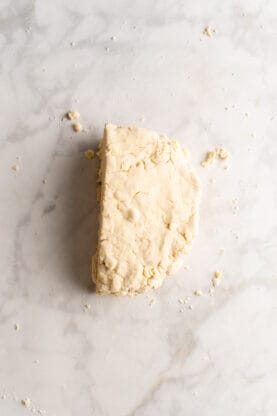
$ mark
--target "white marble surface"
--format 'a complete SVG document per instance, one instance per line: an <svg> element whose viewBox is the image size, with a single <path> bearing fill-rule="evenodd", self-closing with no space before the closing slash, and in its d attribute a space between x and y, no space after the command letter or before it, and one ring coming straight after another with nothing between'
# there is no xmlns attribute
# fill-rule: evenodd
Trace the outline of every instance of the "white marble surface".
<svg viewBox="0 0 277 416"><path fill-rule="evenodd" d="M277 416L277 197L276 146L277 120L277 51L276 47L277 5L276 0L168 0L164 1L50 0L0 0L0 107L1 129L0 221L1 279L0 304L0 416L15 416L43 412L50 416ZM96 161L87 161L82 152L91 146L96 147L106 121L146 126L179 140L190 149L192 160L203 184L200 234L186 263L190 269L183 268L174 278L168 278L161 290L134 298L97 297L90 288L90 256L95 247L97 206L95 200ZM199 164L206 151L222 144L232 153L228 169L219 161L206 170ZM81 122L88 131L77 134L72 132L70 122L61 119L69 108L81 112ZM212 297L208 294L213 273L218 269L224 271L224 278ZM216 30L211 38L202 33L207 25ZM29 408L23 407L20 400L27 397L32 401ZM192 293L200 288L205 294L199 298ZM177 299L190 297L187 304L181 305ZM11 169L15 163L19 166L18 172Z"/></svg>

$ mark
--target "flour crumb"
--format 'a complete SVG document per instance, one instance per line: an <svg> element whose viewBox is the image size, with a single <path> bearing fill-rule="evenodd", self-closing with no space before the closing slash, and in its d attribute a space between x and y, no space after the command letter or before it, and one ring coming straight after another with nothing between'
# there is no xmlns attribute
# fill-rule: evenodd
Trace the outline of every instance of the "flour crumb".
<svg viewBox="0 0 277 416"><path fill-rule="evenodd" d="M220 271L216 271L214 274L214 276L212 280L213 285L214 287L218 286L221 282L222 276L223 278L223 273Z"/></svg>
<svg viewBox="0 0 277 416"><path fill-rule="evenodd" d="M74 120L79 118L80 116L79 112L75 111L69 111L67 114L67 118L70 120Z"/></svg>
<svg viewBox="0 0 277 416"><path fill-rule="evenodd" d="M201 166L203 167L207 167L214 163L216 155L216 151L212 150L214 151L209 151L206 155L205 159L201 162Z"/></svg>
<svg viewBox="0 0 277 416"><path fill-rule="evenodd" d="M218 148L217 151L217 155L220 159L224 160L228 159L230 155L228 151L226 149L222 148Z"/></svg>
<svg viewBox="0 0 277 416"><path fill-rule="evenodd" d="M116 41L117 40L116 36L112 36L110 39L113 41Z"/></svg>
<svg viewBox="0 0 277 416"><path fill-rule="evenodd" d="M44 179L42 180L43 184L46 184L46 179Z"/></svg>
<svg viewBox="0 0 277 416"><path fill-rule="evenodd" d="M79 123L73 123L72 128L73 126L73 130L76 132L78 132L82 131L82 125Z"/></svg>
<svg viewBox="0 0 277 416"><path fill-rule="evenodd" d="M19 171L20 170L20 166L17 164L15 164L10 168L14 171Z"/></svg>
<svg viewBox="0 0 277 416"><path fill-rule="evenodd" d="M1 397L2 400L6 400L7 399L7 395L6 394L2 394Z"/></svg>
<svg viewBox="0 0 277 416"><path fill-rule="evenodd" d="M231 208L234 215L236 215L238 213L239 209L238 198L234 198L231 203Z"/></svg>
<svg viewBox="0 0 277 416"><path fill-rule="evenodd" d="M184 269L189 270L190 269L189 265L184 265Z"/></svg>
<svg viewBox="0 0 277 416"><path fill-rule="evenodd" d="M202 290L195 290L194 293L195 296L199 296L199 297L203 295L203 294Z"/></svg>
<svg viewBox="0 0 277 416"><path fill-rule="evenodd" d="M40 362L37 358L36 360L34 360L35 365L36 364L40 364Z"/></svg>
<svg viewBox="0 0 277 416"><path fill-rule="evenodd" d="M212 37L215 32L215 29L213 29L209 26L206 26L203 31L203 34L207 36L208 37Z"/></svg>
<svg viewBox="0 0 277 416"><path fill-rule="evenodd" d="M193 305L189 304L191 305L188 305L188 309L192 310L193 309Z"/></svg>
<svg viewBox="0 0 277 416"><path fill-rule="evenodd" d="M181 298L179 298L178 301L180 304L185 304L185 300Z"/></svg>
<svg viewBox="0 0 277 416"><path fill-rule="evenodd" d="M28 398L23 399L21 400L21 404L26 407L29 407L31 403L30 399Z"/></svg>
<svg viewBox="0 0 277 416"><path fill-rule="evenodd" d="M84 309L83 309L85 312L91 309L91 305L89 304L84 304Z"/></svg>
<svg viewBox="0 0 277 416"><path fill-rule="evenodd" d="M17 331L21 328L20 327L19 324L15 323L17 324L14 324L14 330Z"/></svg>
<svg viewBox="0 0 277 416"><path fill-rule="evenodd" d="M152 297L149 301L149 306L151 306L155 304L156 302L157 301L153 298Z"/></svg>
<svg viewBox="0 0 277 416"><path fill-rule="evenodd" d="M89 149L84 152L85 157L89 160L93 159L95 156L95 151L93 149Z"/></svg>
<svg viewBox="0 0 277 416"><path fill-rule="evenodd" d="M71 41L70 44L70 46L74 47L76 44L74 41Z"/></svg>

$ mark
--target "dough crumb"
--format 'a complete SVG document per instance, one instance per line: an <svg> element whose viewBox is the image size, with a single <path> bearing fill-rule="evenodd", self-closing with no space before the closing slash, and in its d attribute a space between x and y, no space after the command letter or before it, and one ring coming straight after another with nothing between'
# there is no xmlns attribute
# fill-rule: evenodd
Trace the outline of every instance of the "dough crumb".
<svg viewBox="0 0 277 416"><path fill-rule="evenodd" d="M21 328L20 327L19 324L15 323L17 324L14 324L14 330L17 331Z"/></svg>
<svg viewBox="0 0 277 416"><path fill-rule="evenodd" d="M157 301L153 298L152 297L149 301L149 306L151 306L155 304L156 302Z"/></svg>
<svg viewBox="0 0 277 416"><path fill-rule="evenodd" d="M215 29L212 29L210 26L206 26L203 31L203 34L209 37L212 37L215 32Z"/></svg>
<svg viewBox="0 0 277 416"><path fill-rule="evenodd" d="M95 151L91 149L89 149L84 152L85 157L89 160L93 159L95 156Z"/></svg>
<svg viewBox="0 0 277 416"><path fill-rule="evenodd" d="M220 149L217 149L217 155L220 159L225 160L229 158L229 153L226 149L222 148L218 148Z"/></svg>
<svg viewBox="0 0 277 416"><path fill-rule="evenodd" d="M212 280L213 285L214 287L218 286L221 282L222 276L223 278L223 273L219 271L216 271L214 274L214 276Z"/></svg>
<svg viewBox="0 0 277 416"><path fill-rule="evenodd" d="M201 162L201 164L203 167L207 167L214 163L216 157L217 157L222 160L226 160L228 159L230 155L228 151L226 149L222 148L219 148L208 152L206 155L205 159Z"/></svg>
<svg viewBox="0 0 277 416"><path fill-rule="evenodd" d="M202 290L195 290L194 293L195 296L202 296L203 294Z"/></svg>
<svg viewBox="0 0 277 416"><path fill-rule="evenodd" d="M67 118L70 120L74 120L79 118L80 116L79 112L75 111L69 111L67 114Z"/></svg>
<svg viewBox="0 0 277 416"><path fill-rule="evenodd" d="M216 155L216 151L212 150L214 151L209 151L206 156L204 160L201 162L201 166L203 167L207 167L214 163Z"/></svg>
<svg viewBox="0 0 277 416"><path fill-rule="evenodd" d="M85 304L84 307L84 311L87 311L91 309L91 305L89 304Z"/></svg>
<svg viewBox="0 0 277 416"><path fill-rule="evenodd" d="M31 403L30 399L28 398L23 399L21 400L21 404L26 407L29 407Z"/></svg>
<svg viewBox="0 0 277 416"><path fill-rule="evenodd" d="M7 395L6 394L2 394L1 397L2 401L3 400L7 399Z"/></svg>
<svg viewBox="0 0 277 416"><path fill-rule="evenodd" d="M116 36L112 36L110 39L113 41L116 41L117 37L116 39Z"/></svg>
<svg viewBox="0 0 277 416"><path fill-rule="evenodd" d="M15 171L19 171L20 169L19 165L17 164L15 164L10 168Z"/></svg>
<svg viewBox="0 0 277 416"><path fill-rule="evenodd" d="M193 305L189 305L188 308L188 309L192 310L193 309Z"/></svg>
<svg viewBox="0 0 277 416"><path fill-rule="evenodd" d="M234 215L238 213L239 209L238 198L234 198L231 203L231 208Z"/></svg>
<svg viewBox="0 0 277 416"><path fill-rule="evenodd" d="M73 123L72 128L73 126L73 130L76 132L78 132L82 131L82 125L79 123Z"/></svg>

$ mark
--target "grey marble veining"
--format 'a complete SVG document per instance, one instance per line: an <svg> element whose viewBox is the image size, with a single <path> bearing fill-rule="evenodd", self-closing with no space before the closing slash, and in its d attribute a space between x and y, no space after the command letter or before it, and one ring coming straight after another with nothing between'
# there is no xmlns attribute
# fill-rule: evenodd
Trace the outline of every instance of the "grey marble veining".
<svg viewBox="0 0 277 416"><path fill-rule="evenodd" d="M277 416L277 269L277 170L276 166L277 100L277 60L276 43L277 5L274 0L147 1L33 0L1 0L0 5L0 167L0 247L1 257L0 324L0 416L14 416L32 413L53 416L223 416ZM97 209L95 188L97 161L87 161L83 154L88 147L96 148L106 121L149 127L181 141L190 153L203 187L200 232L183 269L156 291L130 299L95 296L90 283L90 257L96 247ZM222 145L231 152L229 163L218 161L206 170L199 165L206 151ZM76 134L64 116L67 110L79 110L86 131ZM225 272L221 285L210 294L214 270ZM210 37L202 33L207 25L216 30ZM32 402L26 409L20 401L28 396ZM203 296L194 296L194 290L202 290ZM18 164L18 172L11 168Z"/></svg>

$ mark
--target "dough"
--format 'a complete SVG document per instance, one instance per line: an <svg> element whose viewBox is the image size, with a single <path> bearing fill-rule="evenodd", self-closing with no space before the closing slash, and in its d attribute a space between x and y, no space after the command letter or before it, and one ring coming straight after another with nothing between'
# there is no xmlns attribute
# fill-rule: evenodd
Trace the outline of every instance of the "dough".
<svg viewBox="0 0 277 416"><path fill-rule="evenodd" d="M188 161L187 152L183 151L177 142L170 140L165 136L143 128L131 127L119 127L107 123L104 133L104 137L100 145L99 155L101 160L100 179L101 184L100 205L99 239L97 252L93 259L93 279L99 294L132 295L144 292L147 288L156 288L160 286L165 276L174 272L181 264L181 254L186 252L197 232L200 190L197 178Z"/></svg>

